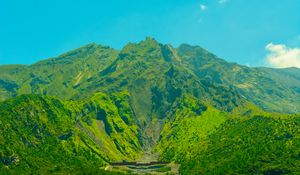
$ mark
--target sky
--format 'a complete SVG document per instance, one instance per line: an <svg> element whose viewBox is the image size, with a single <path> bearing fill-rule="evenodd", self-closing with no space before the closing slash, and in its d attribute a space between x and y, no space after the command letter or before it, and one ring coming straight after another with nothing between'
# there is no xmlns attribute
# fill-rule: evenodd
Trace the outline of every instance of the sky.
<svg viewBox="0 0 300 175"><path fill-rule="evenodd" d="M300 67L300 0L287 0L283 1L277 0L42 0L0 0L0 64L31 64L43 59L57 56L71 50L93 42L104 45L108 45L116 49L120 49L129 42L138 42L149 36L153 37L158 41L165 44L171 44L176 47L183 43L200 46L228 61L250 66L289 67Z"/></svg>

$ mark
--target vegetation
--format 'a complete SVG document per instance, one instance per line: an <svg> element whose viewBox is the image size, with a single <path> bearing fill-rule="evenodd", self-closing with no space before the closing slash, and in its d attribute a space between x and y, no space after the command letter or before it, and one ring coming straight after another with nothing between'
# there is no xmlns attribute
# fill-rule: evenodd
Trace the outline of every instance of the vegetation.
<svg viewBox="0 0 300 175"><path fill-rule="evenodd" d="M180 113L175 113L175 117L181 117L181 120L174 120L166 124L161 136L161 140L156 148L161 154L161 160L166 161L174 161L181 164L180 171L183 174L297 174L300 170L299 148L300 144L299 135L300 137L300 116L292 115L291 116L276 114L268 114L264 116L258 115L243 117L238 117L224 113L210 107L200 115L193 114L184 110L179 109Z"/></svg>
<svg viewBox="0 0 300 175"><path fill-rule="evenodd" d="M73 101L66 103L55 98L35 95L25 95L3 102L0 106L0 114L1 118L0 127L1 132L0 139L1 143L0 148L0 153L1 171L10 174L42 174L57 173L72 174L76 173L80 174L85 173L102 172L105 165L114 160L130 159L139 156L140 145L137 136L137 127L133 125L127 126L118 114L112 115L111 112L118 112L117 108L109 98L104 94L97 94L92 99L94 103L99 109L88 106L90 103ZM114 116L102 116L110 119L98 118L97 113L101 108L103 113ZM102 128L101 121L104 123L104 127L110 127L112 132L107 132ZM76 103L79 103L77 110L72 110ZM87 108L80 108L79 106L84 106ZM81 117L77 118L80 113ZM87 119L91 116L95 117Z"/></svg>
<svg viewBox="0 0 300 175"><path fill-rule="evenodd" d="M177 50L179 56L184 64L198 76L199 78L207 80L216 84L231 87L238 91L244 98L265 110L286 113L300 113L300 96L299 92L300 80L300 70L296 68L277 69L265 68L254 68L243 66L233 63L229 63L208 52L201 47L195 46L195 47L183 44ZM278 107L282 105L286 106L284 108Z"/></svg>

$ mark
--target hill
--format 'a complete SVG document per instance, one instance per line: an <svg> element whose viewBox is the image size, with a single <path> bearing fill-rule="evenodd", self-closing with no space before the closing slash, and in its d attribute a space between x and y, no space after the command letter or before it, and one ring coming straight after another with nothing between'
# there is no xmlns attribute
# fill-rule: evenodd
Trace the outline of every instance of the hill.
<svg viewBox="0 0 300 175"><path fill-rule="evenodd" d="M6 101L0 104L0 117L1 115L0 129L1 133L0 138L1 142L0 149L0 168L1 172L6 172L10 174L44 174L61 173L68 174L99 173L104 172L103 167L113 161L132 160L139 156L141 152L141 146L137 136L138 130L137 126L132 122L132 118L131 112L126 103L126 94L116 94L111 98L105 94L95 94L91 99L84 101L64 101L51 97L36 95L23 95Z"/></svg>

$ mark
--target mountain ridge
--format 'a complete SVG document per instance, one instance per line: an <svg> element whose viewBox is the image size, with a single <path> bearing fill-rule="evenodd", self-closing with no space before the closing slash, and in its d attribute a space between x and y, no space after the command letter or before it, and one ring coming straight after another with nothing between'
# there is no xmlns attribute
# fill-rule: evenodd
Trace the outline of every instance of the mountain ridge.
<svg viewBox="0 0 300 175"><path fill-rule="evenodd" d="M9 65L1 66L1 73L2 87L6 84L14 84L18 86L25 86L19 84L27 84L31 82L24 82L24 79L34 79L38 82L43 83L47 86L53 81L65 81L58 84L54 84L55 87L59 86L65 89L64 93L57 94L54 92L42 92L48 89L42 90L42 88L32 89L35 84L34 82L27 88L18 89L19 92L8 92L4 89L1 94L1 99L3 100L11 96L24 93L35 93L55 95L69 98L78 93L76 89L81 87L84 84L88 84L92 77L99 76L98 72L103 76L110 71L114 71L115 67L111 66L124 58L133 59L125 56L135 51L130 51L130 48L140 48L137 52L141 54L144 46L152 47L161 50L152 58L156 59L160 57L164 59L167 64L173 64L178 65L197 75L198 77L210 82L236 88L239 93L255 104L267 110L292 113L300 111L300 106L290 106L288 110L282 111L273 109L280 104L271 100L271 98L255 96L252 99L248 94L258 93L258 95L271 93L272 98L276 98L281 103L287 103L281 101L280 98L286 95L281 92L282 90L289 91L288 96L290 102L296 103L300 102L299 87L300 81L296 76L300 74L300 70L296 68L276 69L260 67L256 68L251 68L246 66L242 66L235 63L229 63L213 54L198 46L191 46L187 44L182 44L177 49L169 45L164 45L159 43L154 39L149 37L137 44L129 43L120 51L104 46L93 43L63 54L55 58L44 60L28 66L19 66ZM269 89L271 90L260 92L255 92L248 83L258 84L264 81L268 81L271 85L263 89ZM39 65L41 69L50 68L65 74L70 74L70 77L63 77L54 79L60 75L55 75L55 72L43 73L39 72ZM66 73L63 67L55 66L56 64L60 65L71 66L71 70ZM287 83L283 78L279 79L279 74L282 78L283 76L294 77ZM145 66L144 61L142 58L139 66ZM273 84L281 87L273 90ZM148 50L144 52L154 53L154 50ZM31 70L30 74L24 77L25 73ZM73 93L66 96L68 90ZM46 79L50 79L47 81L40 81L40 79ZM150 59L151 55L147 54L147 59ZM158 66L164 62L157 62ZM23 76L24 78L20 80L17 78ZM134 58L140 57L140 55L135 55ZM101 65L97 69L95 65ZM34 69L38 71L34 74ZM122 83L126 83L125 79ZM293 86L288 85L294 83ZM267 84L265 82L261 85Z"/></svg>

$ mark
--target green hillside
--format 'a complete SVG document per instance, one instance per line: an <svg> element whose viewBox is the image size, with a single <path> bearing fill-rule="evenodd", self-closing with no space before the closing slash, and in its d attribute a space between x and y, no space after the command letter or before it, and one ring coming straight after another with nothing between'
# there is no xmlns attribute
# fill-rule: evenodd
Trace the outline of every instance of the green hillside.
<svg viewBox="0 0 300 175"><path fill-rule="evenodd" d="M163 161L174 161L181 164L180 171L183 174L263 174L267 175L274 174L298 174L300 171L300 161L299 157L300 153L300 115L287 115L266 113L261 111L256 114L249 114L245 116L241 116L234 113L225 113L211 107L201 108L205 111L198 114L186 106L182 107L180 106L173 116L165 126L161 134L161 138L159 143L154 150L160 153L160 159ZM191 101L189 103L196 104Z"/></svg>
<svg viewBox="0 0 300 175"><path fill-rule="evenodd" d="M182 63L195 73L199 78L207 80L214 83L234 88L241 95L247 100L268 111L273 111L287 113L299 113L300 109L300 95L299 91L300 83L300 69L294 68L279 69L263 68L255 68L243 66L233 63L229 63L208 52L200 47L183 44L178 49L178 54L182 61ZM283 104L285 104L285 108L278 108Z"/></svg>
<svg viewBox="0 0 300 175"><path fill-rule="evenodd" d="M280 116L274 115L274 118L270 118L263 116L254 116L253 118L236 120L230 120L223 125L214 133L209 136L208 147L204 150L198 149L199 153L192 163L182 164L182 172L189 174L194 171L203 173L204 174L232 174L236 173L241 174L298 174L300 165L299 153L300 139L299 141L300 132L299 128L300 120L299 116L295 117L291 116L288 118L280 118Z"/></svg>
<svg viewBox="0 0 300 175"><path fill-rule="evenodd" d="M131 112L126 103L126 94L117 94L112 97L114 101L106 94L97 94L87 101L70 101L64 102L55 98L43 96L31 95L25 95L3 102L0 106L0 114L1 118L0 127L1 132L0 139L1 143L0 148L0 153L1 171L11 174L33 174L63 173L70 174L88 172L102 172L105 165L112 161L129 160L134 159L140 155L141 146L137 136L138 136L137 126L132 121Z"/></svg>

